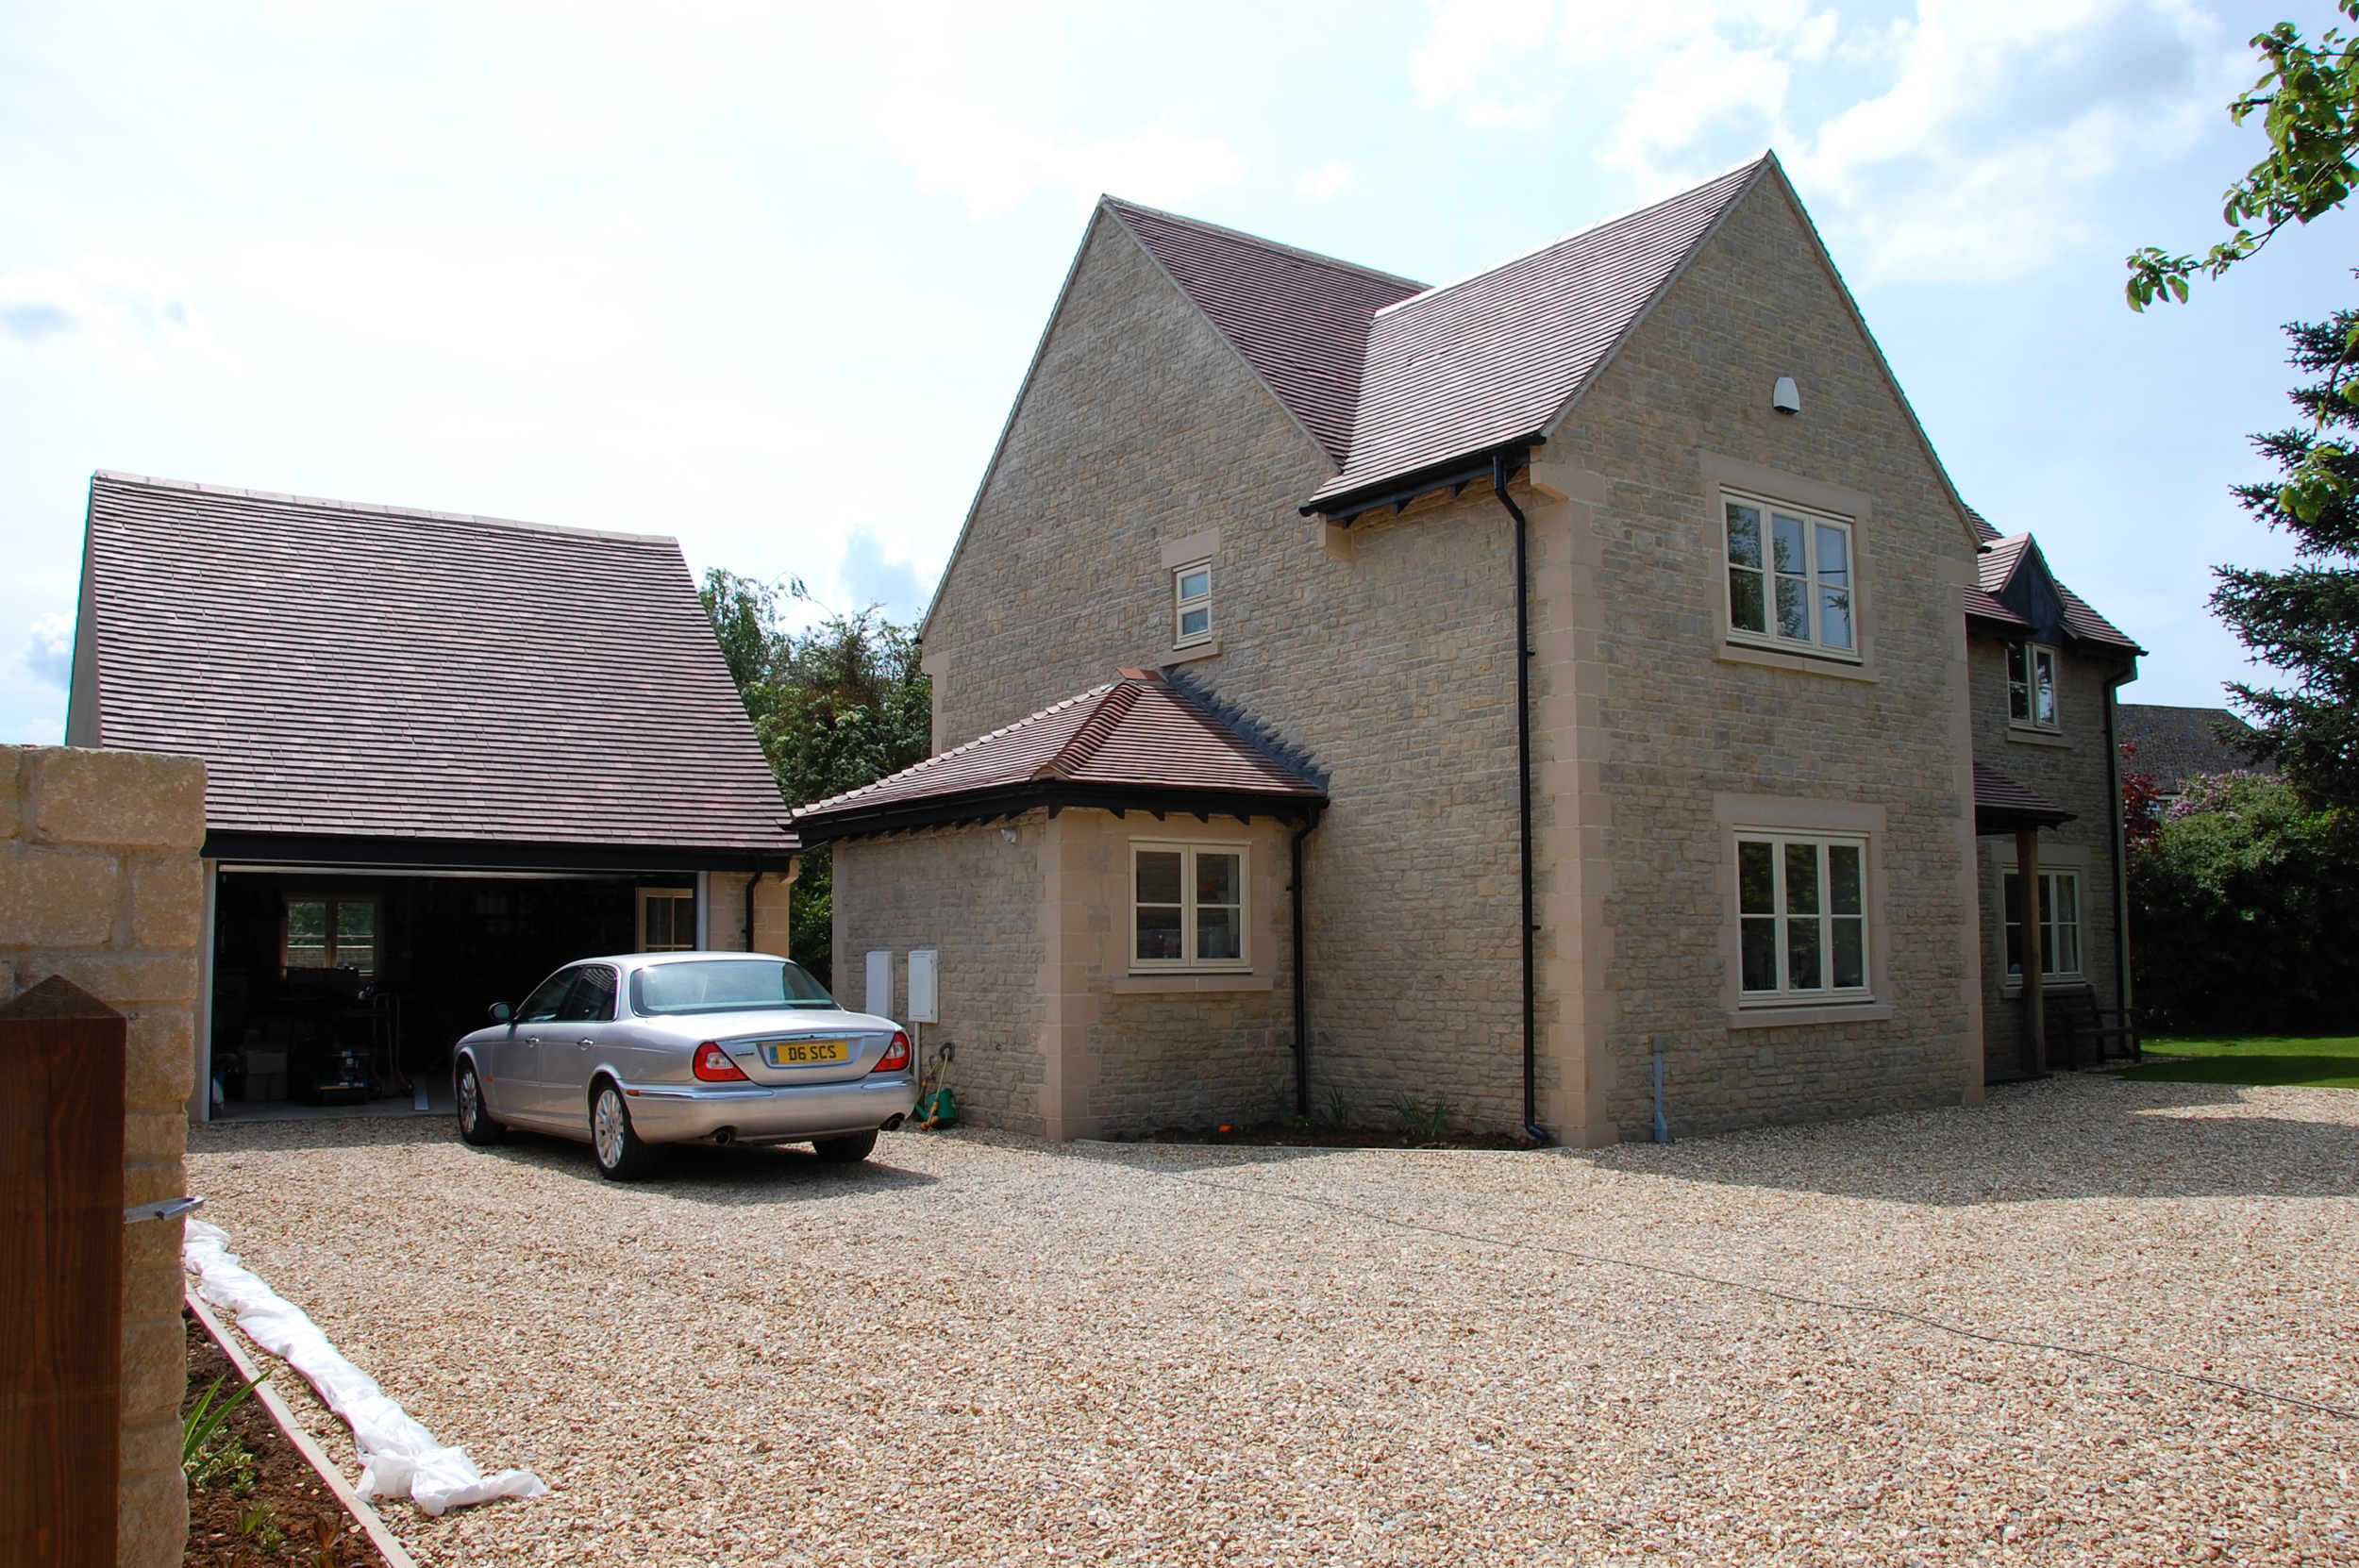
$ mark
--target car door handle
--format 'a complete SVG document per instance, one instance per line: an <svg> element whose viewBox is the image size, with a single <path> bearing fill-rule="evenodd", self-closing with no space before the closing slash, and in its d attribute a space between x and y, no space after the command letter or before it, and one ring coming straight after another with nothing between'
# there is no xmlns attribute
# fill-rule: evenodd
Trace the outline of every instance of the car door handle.
<svg viewBox="0 0 2359 1568"><path fill-rule="evenodd" d="M595 1043L594 1037L585 1037L575 1042L578 1046L589 1047Z"/></svg>

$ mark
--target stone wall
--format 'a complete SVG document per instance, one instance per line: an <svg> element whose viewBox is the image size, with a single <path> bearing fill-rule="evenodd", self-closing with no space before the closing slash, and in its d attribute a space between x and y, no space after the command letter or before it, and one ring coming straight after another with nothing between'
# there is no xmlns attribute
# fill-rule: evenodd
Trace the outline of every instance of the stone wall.
<svg viewBox="0 0 2359 1568"><path fill-rule="evenodd" d="M1555 1118L1582 1142L1645 1135L1651 1118L1649 1054L1664 1050L1674 1133L1978 1101L1982 1092L1971 821L1970 729L1962 594L1976 551L1963 514L1798 207L1774 176L1751 189L1543 453L1566 498L1536 522L1548 913L1552 1051L1564 1072ZM1870 832L1875 1008L1770 1013L1737 1007L1732 827L1845 827ZM1719 489L1724 483L1854 518L1861 659L1855 665L1753 650L1729 641ZM1769 391L1781 374L1799 380L1800 413L1773 411ZM1595 934L1587 956L1564 948Z"/></svg>
<svg viewBox="0 0 2359 1568"><path fill-rule="evenodd" d="M1048 1072L1043 1038L1050 1009L1040 990L1046 953L1039 927L1046 813L1035 812L1017 823L947 829L834 845L833 941L838 995L847 1008L864 1009L864 953L883 948L895 953L895 994L887 1017L905 1012L907 952L916 947L938 950L941 1022L923 1030L920 1045L928 1057L945 1040L959 1046L949 1076L966 1119L978 1126L1040 1133L1047 1126L1041 1107Z"/></svg>
<svg viewBox="0 0 2359 1568"><path fill-rule="evenodd" d="M197 853L204 832L205 769L198 759L125 751L0 747L0 1000L59 974L128 1018L125 1202L136 1205L184 1193L185 1103L192 1091L202 880ZM182 1226L177 1221L125 1228L123 1434L118 1560L128 1568L170 1568L181 1561L187 1528L187 1498L178 1455L178 1410L186 1383L178 1248Z"/></svg>
<svg viewBox="0 0 2359 1568"><path fill-rule="evenodd" d="M2119 959L2113 783L2107 740L2107 709L2114 682L2125 673L2126 658L2059 649L2058 730L2050 735L2010 724L2004 639L1978 634L1971 644L1976 756L2074 814L2076 819L2040 833L2042 868L2078 872L2082 901L2082 974L2048 980L2051 1016L2063 993L2086 986L2098 1006L2110 1009L2119 1005ZM2006 982L2003 877L2016 868L2016 841L2009 835L1982 840L1977 856L1986 1057L1992 1071L2015 1070L2029 1065L2019 986ZM2050 1066L2066 1063L2069 1042L2052 1029L2049 1043Z"/></svg>

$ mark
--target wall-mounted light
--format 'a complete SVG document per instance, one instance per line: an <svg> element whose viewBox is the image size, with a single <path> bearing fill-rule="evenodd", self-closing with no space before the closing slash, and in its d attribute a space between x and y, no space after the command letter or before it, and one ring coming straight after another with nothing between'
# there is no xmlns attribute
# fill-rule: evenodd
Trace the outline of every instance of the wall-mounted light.
<svg viewBox="0 0 2359 1568"><path fill-rule="evenodd" d="M1799 413L1800 407L1799 386L1796 378L1790 375L1778 376L1773 386L1772 406L1777 411L1789 414Z"/></svg>
<svg viewBox="0 0 2359 1568"><path fill-rule="evenodd" d="M1009 842L1016 842L1017 831L1013 827L1004 826L1000 830L1000 835L1003 841Z"/></svg>

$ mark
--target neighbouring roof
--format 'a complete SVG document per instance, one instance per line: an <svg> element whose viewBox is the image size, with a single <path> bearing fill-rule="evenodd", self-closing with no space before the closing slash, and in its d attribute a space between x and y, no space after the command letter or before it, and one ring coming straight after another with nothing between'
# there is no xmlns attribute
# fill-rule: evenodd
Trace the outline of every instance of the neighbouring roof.
<svg viewBox="0 0 2359 1568"><path fill-rule="evenodd" d="M209 764L208 826L211 833L781 852L795 848L784 809L675 540L278 495L100 472L91 486L81 659L94 652L97 736L88 744L201 755Z"/></svg>
<svg viewBox="0 0 2359 1568"><path fill-rule="evenodd" d="M2062 635L2073 640L2139 655L2147 652L2054 576L2031 532L2000 537L1979 513L1967 513L1984 548L1978 559L1980 584L1965 590L1968 616L2048 636Z"/></svg>
<svg viewBox="0 0 2359 1568"><path fill-rule="evenodd" d="M795 812L794 825L808 842L1014 813L1044 805L1297 816L1326 801L1323 788L1238 732L1189 693L1177 689L1156 673L1125 670L1121 676L862 788L809 805Z"/></svg>
<svg viewBox="0 0 2359 1568"><path fill-rule="evenodd" d="M2117 733L2121 742L2135 748L2123 763L2125 772L2152 774L2163 793L2179 795L2190 776L2242 772L2277 773L2275 762L2254 763L2219 738L2218 727L2250 734L2251 726L2228 709L2121 704L2117 709Z"/></svg>
<svg viewBox="0 0 2359 1568"><path fill-rule="evenodd" d="M1598 371L1731 207L1771 164L1765 158L1689 191L1386 308L1373 317L1350 450L1343 470L1310 497L1311 507L1542 431Z"/></svg>
<svg viewBox="0 0 2359 1568"><path fill-rule="evenodd" d="M1339 465L1348 455L1371 318L1380 309L1424 291L1424 284L1108 196L1103 203L1226 337L1330 457Z"/></svg>
<svg viewBox="0 0 2359 1568"><path fill-rule="evenodd" d="M1984 836L2050 827L2075 819L2075 815L1999 771L1978 760L1972 763L1977 834Z"/></svg>

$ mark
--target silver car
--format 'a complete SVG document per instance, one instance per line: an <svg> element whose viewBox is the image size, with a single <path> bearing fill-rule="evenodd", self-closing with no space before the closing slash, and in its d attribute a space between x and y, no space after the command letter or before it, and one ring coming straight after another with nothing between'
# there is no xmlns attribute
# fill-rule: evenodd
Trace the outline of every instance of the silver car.
<svg viewBox="0 0 2359 1568"><path fill-rule="evenodd" d="M822 1159L845 1162L866 1159L879 1132L899 1126L914 1109L918 1089L909 1039L892 1020L845 1011L801 968L786 959L760 954L694 952L619 956L581 960L558 971L519 1006L493 1005L493 1026L465 1036L454 1049L454 1086L460 1135L471 1144L496 1143L512 1126L588 1141L606 1177L627 1181L650 1174L659 1144L690 1142L769 1143L810 1141Z"/></svg>

